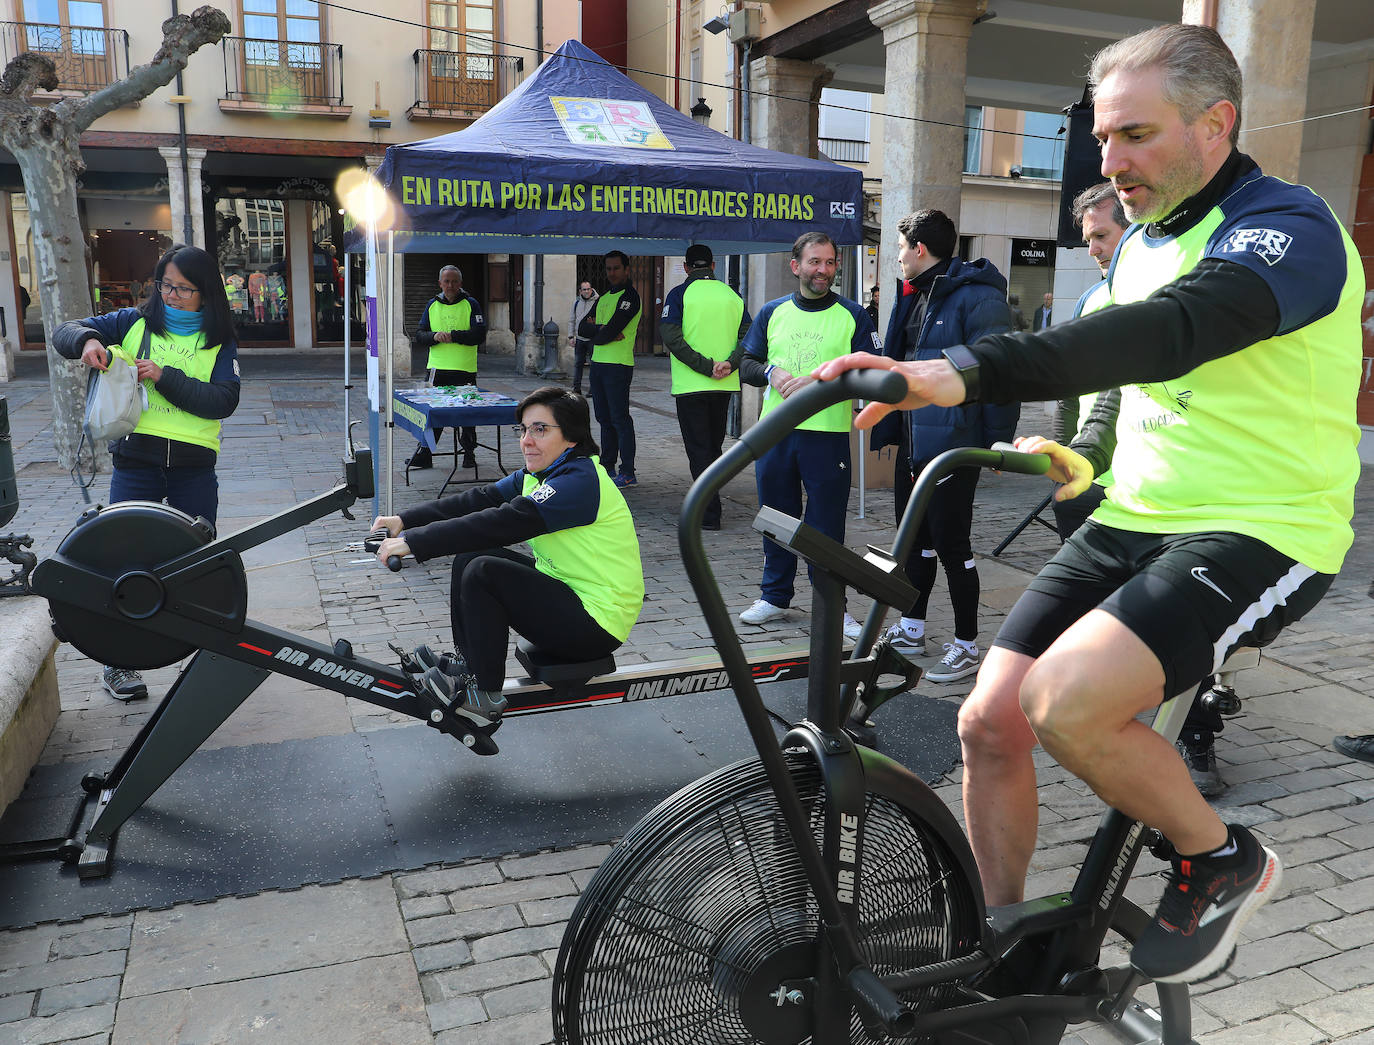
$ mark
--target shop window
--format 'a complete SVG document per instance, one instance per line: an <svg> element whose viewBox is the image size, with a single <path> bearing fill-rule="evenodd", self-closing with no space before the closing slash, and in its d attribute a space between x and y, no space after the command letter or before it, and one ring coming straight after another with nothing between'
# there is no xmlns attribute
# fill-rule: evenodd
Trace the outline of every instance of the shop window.
<svg viewBox="0 0 1374 1045"><path fill-rule="evenodd" d="M279 199L257 198L229 198L218 200L215 209L215 234L217 255L240 342L290 343L290 319L291 309L285 201Z"/></svg>
<svg viewBox="0 0 1374 1045"><path fill-rule="evenodd" d="M317 201L312 203L311 261L313 290L314 332L315 343L343 342L344 282L340 245L343 241L343 217L328 203ZM354 283L354 298L358 297Z"/></svg>

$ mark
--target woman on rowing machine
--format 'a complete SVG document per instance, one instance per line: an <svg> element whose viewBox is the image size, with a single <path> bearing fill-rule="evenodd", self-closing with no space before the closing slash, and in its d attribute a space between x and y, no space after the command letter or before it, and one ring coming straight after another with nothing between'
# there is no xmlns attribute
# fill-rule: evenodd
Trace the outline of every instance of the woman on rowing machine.
<svg viewBox="0 0 1374 1045"><path fill-rule="evenodd" d="M481 727L496 723L507 704L502 691L511 629L548 654L576 663L609 655L626 640L642 606L644 587L639 548L632 518L624 498L600 464L586 399L564 388L549 385L527 395L518 405L516 431L526 466L498 481L374 520L373 529L388 531L376 554L383 564L392 555L423 560L454 554L450 595L451 621L456 654L445 672L435 668L425 673L425 689L447 707ZM527 540L534 558L507 546Z"/></svg>

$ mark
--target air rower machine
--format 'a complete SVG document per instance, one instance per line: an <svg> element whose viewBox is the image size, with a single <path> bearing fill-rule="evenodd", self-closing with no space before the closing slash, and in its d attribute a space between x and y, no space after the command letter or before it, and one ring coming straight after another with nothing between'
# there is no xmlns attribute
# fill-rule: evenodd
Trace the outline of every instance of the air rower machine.
<svg viewBox="0 0 1374 1045"><path fill-rule="evenodd" d="M482 730L426 696L406 668L411 658L402 653L400 670L356 656L346 639L331 646L247 619L247 583L242 553L338 510L351 520L350 505L373 496L371 452L363 448L344 463L345 481L335 489L217 540L208 524L159 503L129 502L87 510L51 557L38 564L32 579L33 590L48 599L55 632L97 663L139 670L165 666L190 657L164 698L111 771L82 779L83 797L64 838L24 844L28 850L10 859L54 855L76 865L82 879L108 875L118 830L272 672L279 673L422 720L480 754L495 754L494 726ZM506 682L507 717L715 690L728 685L721 663L700 659L649 664L618 674L612 657L579 664L558 663L521 639L516 656L530 675ZM810 659L804 650L757 654L749 663L758 683L806 678ZM872 656L863 662L874 679L879 666ZM95 810L83 838L80 833L92 802Z"/></svg>

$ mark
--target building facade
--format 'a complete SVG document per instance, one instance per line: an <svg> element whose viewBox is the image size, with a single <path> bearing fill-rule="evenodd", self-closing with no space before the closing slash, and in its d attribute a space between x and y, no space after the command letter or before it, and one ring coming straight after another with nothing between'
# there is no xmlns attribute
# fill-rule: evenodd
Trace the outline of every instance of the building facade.
<svg viewBox="0 0 1374 1045"><path fill-rule="evenodd" d="M580 6L529 0L411 0L364 12L303 0L223 0L233 30L221 43L195 52L182 76L136 104L100 118L82 138L81 216L89 247L91 281L97 310L106 311L140 301L157 256L174 242L196 243L218 255L243 346L310 348L341 343L344 315L363 321L361 260L344 257L343 236L353 223L338 190L340 175L376 168L388 144L459 131L491 108L537 66L540 42L548 49L579 32ZM6 63L27 50L52 57L61 83L47 100L91 93L150 60L162 41L161 22L177 10L176 0L0 0L0 50ZM0 298L11 343L30 350L43 346L41 317L33 282L32 232L19 169L8 156L0 155L7 274L0 265ZM523 259L495 256L405 258L406 299L433 294L440 265L459 264L469 290L490 306L494 344L511 349L522 325ZM344 267L354 268L346 301Z"/></svg>

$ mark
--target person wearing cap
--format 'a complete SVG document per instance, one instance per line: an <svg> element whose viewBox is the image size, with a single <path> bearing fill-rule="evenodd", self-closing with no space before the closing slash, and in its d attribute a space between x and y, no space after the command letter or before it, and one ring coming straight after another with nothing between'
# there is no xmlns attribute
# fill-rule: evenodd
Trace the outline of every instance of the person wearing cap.
<svg viewBox="0 0 1374 1045"><path fill-rule="evenodd" d="M730 286L714 278L713 251L706 245L694 244L686 250L684 269L688 279L667 294L661 316L660 334L671 355L671 390L691 474L694 480L721 455L731 394L740 390L738 368L743 352L742 342L752 322L741 298ZM702 528L712 530L720 529L721 503L717 495L706 508Z"/></svg>

